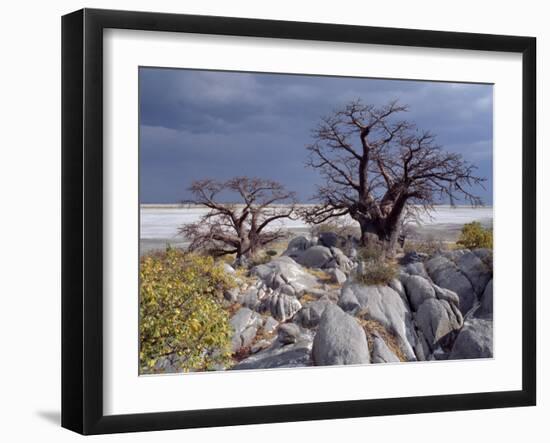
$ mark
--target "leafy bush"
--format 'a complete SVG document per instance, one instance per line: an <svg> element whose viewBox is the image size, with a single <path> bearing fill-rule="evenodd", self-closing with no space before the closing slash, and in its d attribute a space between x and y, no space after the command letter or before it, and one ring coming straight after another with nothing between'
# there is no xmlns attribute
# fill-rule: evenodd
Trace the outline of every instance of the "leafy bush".
<svg viewBox="0 0 550 443"><path fill-rule="evenodd" d="M231 288L234 284L232 278L225 273L222 266L214 263L212 257L200 256L181 252L175 249L168 249L165 253L151 255L143 258L140 265L140 372L145 373L157 372L156 363L163 357L172 357L183 371L212 369L216 364L229 364L231 355L230 345L232 332L227 311L223 309L221 303L223 291Z"/></svg>
<svg viewBox="0 0 550 443"><path fill-rule="evenodd" d="M492 229L484 228L479 222L473 221L475 222L468 223L463 226L457 245L468 249L483 248L487 248L492 249L493 245L493 234Z"/></svg>
<svg viewBox="0 0 550 443"><path fill-rule="evenodd" d="M398 272L396 264L382 260L372 260L363 262L362 270L357 274L357 280L364 285L384 285L389 283L393 279L397 277Z"/></svg>

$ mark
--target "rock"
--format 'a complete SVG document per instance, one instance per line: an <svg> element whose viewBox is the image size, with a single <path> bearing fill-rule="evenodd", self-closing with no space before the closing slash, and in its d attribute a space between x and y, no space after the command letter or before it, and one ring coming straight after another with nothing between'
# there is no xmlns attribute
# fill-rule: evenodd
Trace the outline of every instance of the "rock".
<svg viewBox="0 0 550 443"><path fill-rule="evenodd" d="M493 268L493 252L491 249L485 248L478 248L471 251L479 258L492 270Z"/></svg>
<svg viewBox="0 0 550 443"><path fill-rule="evenodd" d="M389 283L390 288L391 288L399 294L404 301L405 299L408 304L408 300L406 294L405 289L400 279L394 278Z"/></svg>
<svg viewBox="0 0 550 443"><path fill-rule="evenodd" d="M400 362L399 358L392 352L382 338L377 334L373 334L372 339L373 343L372 350L372 355L371 359L372 363L389 363Z"/></svg>
<svg viewBox="0 0 550 443"><path fill-rule="evenodd" d="M344 272L337 268L333 268L329 270L328 269L327 273L330 277L332 282L340 285L344 283L347 279L347 278Z"/></svg>
<svg viewBox="0 0 550 443"><path fill-rule="evenodd" d="M482 296L480 300L480 305L476 311L475 314L476 317L487 318L492 318L493 314L493 279L487 285Z"/></svg>
<svg viewBox="0 0 550 443"><path fill-rule="evenodd" d="M297 339L301 332L299 326L293 323L286 323L279 326L277 333L278 333L277 338L280 342L284 344L288 344L295 343Z"/></svg>
<svg viewBox="0 0 550 443"><path fill-rule="evenodd" d="M228 263L224 262L223 261L222 266L225 272L232 275L236 274L236 270L231 266Z"/></svg>
<svg viewBox="0 0 550 443"><path fill-rule="evenodd" d="M296 315L294 319L295 322L306 328L312 328L317 326L326 307L331 301L325 300L316 300L318 301L311 302L304 306Z"/></svg>
<svg viewBox="0 0 550 443"><path fill-rule="evenodd" d="M277 290L266 296L262 302L260 309L263 312L268 311L277 320L283 322L293 317L295 313L299 311L302 306L296 297L281 293Z"/></svg>
<svg viewBox="0 0 550 443"><path fill-rule="evenodd" d="M249 288L237 298L241 305L256 311L260 304L260 300L258 296L258 287L253 286Z"/></svg>
<svg viewBox="0 0 550 443"><path fill-rule="evenodd" d="M477 299L475 291L467 277L462 273L454 262L448 258L441 255L438 255L427 261L425 265L428 273L432 280L439 286L443 288L449 289L457 294L459 298L459 307L464 316L473 306Z"/></svg>
<svg viewBox="0 0 550 443"><path fill-rule="evenodd" d="M402 264L405 265L418 262L422 262L426 260L429 257L428 254L414 251L412 251L405 254L401 261Z"/></svg>
<svg viewBox="0 0 550 443"><path fill-rule="evenodd" d="M269 334L273 333L279 324L279 322L269 315L265 320L262 329L265 334Z"/></svg>
<svg viewBox="0 0 550 443"><path fill-rule="evenodd" d="M232 348L233 352L237 351L242 347L250 345L255 337L258 329L262 323L262 319L260 315L248 308L240 308L231 319L230 323L234 331L232 342Z"/></svg>
<svg viewBox="0 0 550 443"><path fill-rule="evenodd" d="M462 319L458 310L454 311L451 306L447 301L433 298L428 298L419 308L415 317L416 323L418 327L422 332L432 352L443 340L443 346L448 347L454 338L451 333L458 330L462 325Z"/></svg>
<svg viewBox="0 0 550 443"><path fill-rule="evenodd" d="M288 243L287 250L299 250L303 251L307 249L312 246L313 246L313 244L309 239L304 236L298 236L294 238Z"/></svg>
<svg viewBox="0 0 550 443"><path fill-rule="evenodd" d="M326 267L333 259L333 257L330 249L324 246L317 245L307 249L298 257L296 259L297 262L302 265L311 268L322 268Z"/></svg>
<svg viewBox="0 0 550 443"><path fill-rule="evenodd" d="M405 287L412 309L415 311L424 303L424 301L430 298L435 298L435 291L431 283L423 277L416 275L412 275L403 278L402 281Z"/></svg>
<svg viewBox="0 0 550 443"><path fill-rule="evenodd" d="M307 272L295 261L292 258L285 256L275 258L268 263L256 266L250 270L251 275L259 277L265 284L268 288L275 289L288 285L292 287L296 295L301 294L306 290L317 285L317 280Z"/></svg>
<svg viewBox="0 0 550 443"><path fill-rule="evenodd" d="M423 262L413 262L415 263L410 263L403 267L402 270L406 273L412 275L417 275L421 276L425 278L429 278L428 273L427 273Z"/></svg>
<svg viewBox="0 0 550 443"><path fill-rule="evenodd" d="M349 273L355 264L339 249L335 247L331 247L330 250L333 256L333 262L330 262L327 267L336 267L345 273Z"/></svg>
<svg viewBox="0 0 550 443"><path fill-rule="evenodd" d="M277 340L268 348L262 350L250 356L233 367L232 370L257 369L284 368L311 366L311 357L312 337L302 335L294 344L284 345Z"/></svg>
<svg viewBox="0 0 550 443"><path fill-rule="evenodd" d="M361 364L370 363L370 356L366 336L364 331L355 318L347 314L335 305L331 304L326 307L320 321L318 330L315 336L313 343L312 355L314 363L318 366L329 365L338 365Z"/></svg>
<svg viewBox="0 0 550 443"><path fill-rule="evenodd" d="M273 342L273 340L269 341L271 340L262 339L253 344L250 348L250 353L254 354L258 352L271 346Z"/></svg>
<svg viewBox="0 0 550 443"><path fill-rule="evenodd" d="M452 305L459 307L459 298L457 294L455 292L448 289L442 288L434 284L433 287L435 291L435 297L441 300L445 300L448 302Z"/></svg>
<svg viewBox="0 0 550 443"><path fill-rule="evenodd" d="M482 295L488 282L492 279L492 270L474 253L468 250L462 250L458 251L455 251L455 262L460 270L468 279L472 285L476 294L480 297Z"/></svg>
<svg viewBox="0 0 550 443"><path fill-rule="evenodd" d="M456 338L454 345L448 359L463 359L486 358L492 358L493 354L493 320L477 318L469 318L464 324L464 326Z"/></svg>
<svg viewBox="0 0 550 443"><path fill-rule="evenodd" d="M239 288L232 288L225 291L224 292L224 297L228 302L233 303L237 302L238 298L240 294Z"/></svg>
<svg viewBox="0 0 550 443"><path fill-rule="evenodd" d="M408 361L415 361L416 357L413 348L416 342L416 335L412 321L412 315L408 305L401 297L398 293L388 286L366 286L355 283L346 283L342 289L338 305L348 312L358 314L364 311L363 316L368 319L372 319L377 321L391 333L395 335L400 349Z"/></svg>
<svg viewBox="0 0 550 443"><path fill-rule="evenodd" d="M318 237L318 244L329 248L334 247L339 247L345 243L345 239L337 234L333 232L321 232Z"/></svg>

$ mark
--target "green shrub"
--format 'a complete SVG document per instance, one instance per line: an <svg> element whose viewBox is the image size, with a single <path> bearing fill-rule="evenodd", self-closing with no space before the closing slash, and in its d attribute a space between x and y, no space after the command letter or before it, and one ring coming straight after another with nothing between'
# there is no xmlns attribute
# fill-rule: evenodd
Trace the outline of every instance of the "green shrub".
<svg viewBox="0 0 550 443"><path fill-rule="evenodd" d="M167 249L166 253L159 253L142 258L140 265L140 372L145 373L157 372L155 365L161 357L174 356L183 371L212 369L214 365L230 363L231 355L230 347L232 332L228 315L221 305L223 291L233 286L233 279L225 273L222 266L214 263L213 258L186 253L173 249Z"/></svg>
<svg viewBox="0 0 550 443"><path fill-rule="evenodd" d="M493 245L493 234L492 229L483 227L479 222L473 221L475 222L468 223L463 226L460 236L456 244L467 249L484 248L492 249Z"/></svg>
<svg viewBox="0 0 550 443"><path fill-rule="evenodd" d="M396 264L382 260L372 260L370 261L363 262L363 267L362 272L357 275L357 280L364 285L383 285L387 284L398 275L398 270Z"/></svg>

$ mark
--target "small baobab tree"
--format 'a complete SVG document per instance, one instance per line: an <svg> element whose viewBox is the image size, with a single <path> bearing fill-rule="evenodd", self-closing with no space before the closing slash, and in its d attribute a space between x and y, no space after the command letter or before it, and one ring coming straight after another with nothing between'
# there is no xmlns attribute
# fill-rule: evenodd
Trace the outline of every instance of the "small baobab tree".
<svg viewBox="0 0 550 443"><path fill-rule="evenodd" d="M189 189L195 198L188 202L205 206L209 210L198 222L184 225L178 231L190 241L189 249L206 251L215 256L236 254L237 263L243 263L260 249L277 240L284 238L286 234L276 222L286 218L293 218L296 210L295 194L286 190L279 182L258 178L236 177L224 182L208 179L194 181ZM224 199L236 198L233 203L222 203L222 193Z"/></svg>
<svg viewBox="0 0 550 443"><path fill-rule="evenodd" d="M421 131L412 123L399 118L408 108L394 101L380 107L364 104L359 100L351 102L342 109L323 119L313 133L314 142L307 147L309 154L307 165L319 171L325 183L318 187L315 197L316 205L305 210L303 215L309 223L320 224L331 218L348 215L359 224L361 231L361 242L364 246L371 238L381 241L390 252L394 251L404 216L419 211L429 211L436 202L448 197L452 205L458 197L474 205L481 204L481 200L471 192L473 186L482 184L484 179L474 175L476 167L466 161L457 153L445 152L435 141L435 136L427 131Z"/></svg>

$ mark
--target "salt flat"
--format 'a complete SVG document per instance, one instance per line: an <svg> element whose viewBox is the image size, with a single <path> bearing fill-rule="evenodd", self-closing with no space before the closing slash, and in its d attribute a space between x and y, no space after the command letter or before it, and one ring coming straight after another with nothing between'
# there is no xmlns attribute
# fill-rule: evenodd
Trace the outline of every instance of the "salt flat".
<svg viewBox="0 0 550 443"><path fill-rule="evenodd" d="M175 205L142 205L140 209L140 240L142 253L152 249L163 248L167 243L176 246L185 246L185 239L178 235L178 226L199 221L200 217L209 211L202 207L186 207ZM493 207L489 206L473 208L468 206L460 206L452 207L448 205L441 205L435 207L429 216L425 215L420 220L420 225L415 226L415 230L423 235L430 234L437 238L454 240L463 224L473 221L479 221L484 225L488 226L492 225L493 215ZM305 232L310 227L301 220L282 220L279 226L294 232Z"/></svg>

